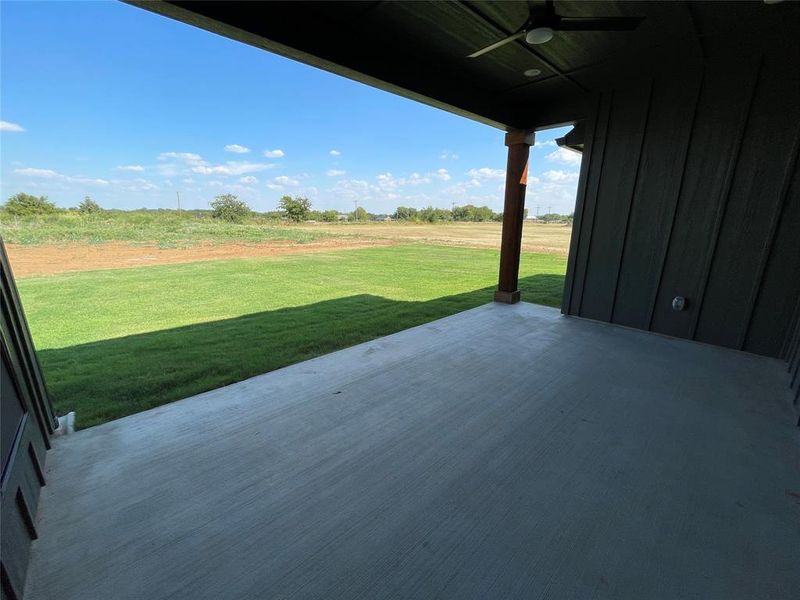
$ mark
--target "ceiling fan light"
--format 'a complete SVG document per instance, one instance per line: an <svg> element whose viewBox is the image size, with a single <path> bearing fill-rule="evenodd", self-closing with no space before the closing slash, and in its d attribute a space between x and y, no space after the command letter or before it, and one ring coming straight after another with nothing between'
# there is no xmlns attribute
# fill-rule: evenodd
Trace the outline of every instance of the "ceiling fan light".
<svg viewBox="0 0 800 600"><path fill-rule="evenodd" d="M536 45L546 43L552 39L554 33L552 28L546 27L538 27L527 32L525 39L528 44Z"/></svg>

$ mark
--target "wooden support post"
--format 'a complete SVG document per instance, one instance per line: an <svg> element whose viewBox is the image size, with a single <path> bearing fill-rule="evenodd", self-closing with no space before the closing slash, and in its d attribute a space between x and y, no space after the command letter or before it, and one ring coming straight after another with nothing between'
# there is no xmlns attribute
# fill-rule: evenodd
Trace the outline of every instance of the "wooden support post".
<svg viewBox="0 0 800 600"><path fill-rule="evenodd" d="M502 233L499 279L498 287L494 297L495 301L509 304L519 302L520 296L518 281L527 176L527 169L530 146L534 144L534 132L527 130L514 130L506 133L505 144L508 148Z"/></svg>

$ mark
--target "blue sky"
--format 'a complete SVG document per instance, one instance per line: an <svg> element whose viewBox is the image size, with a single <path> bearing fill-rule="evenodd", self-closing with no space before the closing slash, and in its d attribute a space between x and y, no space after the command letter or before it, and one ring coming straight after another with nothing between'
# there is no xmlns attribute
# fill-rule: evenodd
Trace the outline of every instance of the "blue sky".
<svg viewBox="0 0 800 600"><path fill-rule="evenodd" d="M215 195L233 192L257 210L273 210L282 194L309 196L315 208L352 211L355 199L370 212L392 212L397 205L450 207L452 203L486 204L500 211L506 151L499 130L328 73L118 2L4 2L0 2L0 192L3 200L20 191L47 196L59 206L75 206L87 194L108 208L174 207L178 190L184 208L206 208ZM556 147L552 141L566 130L539 132L530 165L528 207L570 213L574 206L580 155Z"/></svg>

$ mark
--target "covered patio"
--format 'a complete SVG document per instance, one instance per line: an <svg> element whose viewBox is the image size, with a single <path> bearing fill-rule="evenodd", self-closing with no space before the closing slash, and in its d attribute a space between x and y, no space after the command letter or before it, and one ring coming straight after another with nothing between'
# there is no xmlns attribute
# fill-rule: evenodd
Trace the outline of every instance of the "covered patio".
<svg viewBox="0 0 800 600"><path fill-rule="evenodd" d="M796 529L800 515L799 440L793 425L785 365L780 360L561 315L557 310L536 305L495 303L59 439L50 450L25 598L169 598L789 598L800 586L800 553Z"/></svg>
<svg viewBox="0 0 800 600"><path fill-rule="evenodd" d="M503 129L508 150L502 243L495 303L52 441L56 424L5 256L0 252L3 399L2 598L202 598L792 598L800 591L800 438L797 426L800 383L800 4L754 2L394 2L132 2L142 8ZM574 124L559 145L583 153L561 312L527 303L519 296L518 271L529 153L537 129Z"/></svg>

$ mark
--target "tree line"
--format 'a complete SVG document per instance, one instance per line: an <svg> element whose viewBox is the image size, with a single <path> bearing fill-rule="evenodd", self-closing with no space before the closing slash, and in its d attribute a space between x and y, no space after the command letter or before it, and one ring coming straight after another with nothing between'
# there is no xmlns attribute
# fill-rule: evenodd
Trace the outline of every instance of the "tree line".
<svg viewBox="0 0 800 600"><path fill-rule="evenodd" d="M314 221L333 222L343 220L360 222L392 220L410 222L502 222L503 212L493 212L488 206L476 206L469 204L446 209L430 206L419 209L412 207L399 206L392 214L374 214L359 206L350 213L341 213L334 210L314 211L311 201L306 197L284 195L280 200L277 210L260 213L263 217L294 222ZM18 193L8 199L1 207L7 214L20 217L54 213L62 211L45 196L38 197L23 193ZM213 218L235 223L242 222L255 213L246 203L233 194L225 194L216 197L210 202L211 214ZM82 214L96 214L104 211L103 207L87 195L78 206L69 210L76 211ZM549 213L536 218L542 222L571 224L573 215L563 215L556 213ZM525 208L525 219L529 216Z"/></svg>

